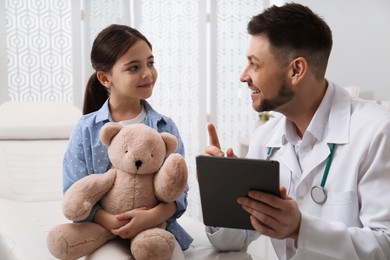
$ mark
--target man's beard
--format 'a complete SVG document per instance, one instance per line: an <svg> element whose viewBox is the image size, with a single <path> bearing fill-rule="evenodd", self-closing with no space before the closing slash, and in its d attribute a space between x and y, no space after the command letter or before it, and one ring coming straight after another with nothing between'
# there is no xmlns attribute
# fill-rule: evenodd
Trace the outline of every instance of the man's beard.
<svg viewBox="0 0 390 260"><path fill-rule="evenodd" d="M291 100L294 96L295 94L291 88L285 83L287 82L283 82L279 90L278 96L274 98L270 99L266 99L262 100L260 104L254 108L257 112L270 111L277 111L277 108L285 104Z"/></svg>

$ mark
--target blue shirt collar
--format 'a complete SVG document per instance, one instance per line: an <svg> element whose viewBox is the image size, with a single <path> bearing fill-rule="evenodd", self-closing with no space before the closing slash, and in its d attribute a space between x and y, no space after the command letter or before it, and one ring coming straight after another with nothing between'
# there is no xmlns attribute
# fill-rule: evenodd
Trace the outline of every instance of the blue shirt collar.
<svg viewBox="0 0 390 260"><path fill-rule="evenodd" d="M100 109L96 112L96 116L95 123L97 123L105 121L112 121L112 119L109 108L109 99L107 99Z"/></svg>
<svg viewBox="0 0 390 260"><path fill-rule="evenodd" d="M152 125L155 129L159 123L167 123L167 121L164 117L164 116L155 111L151 106L146 100L141 100L141 103L144 107L147 115L145 119L146 124L148 125ZM96 112L96 120L95 122L97 123L105 121L113 121L111 115L109 108L109 99L107 99L100 109Z"/></svg>
<svg viewBox="0 0 390 260"><path fill-rule="evenodd" d="M149 103L145 100L141 100L141 104L145 107L146 113L145 123L148 125L152 125L153 127L153 128L157 129L157 125L161 123L166 125L168 120L165 117L154 110Z"/></svg>

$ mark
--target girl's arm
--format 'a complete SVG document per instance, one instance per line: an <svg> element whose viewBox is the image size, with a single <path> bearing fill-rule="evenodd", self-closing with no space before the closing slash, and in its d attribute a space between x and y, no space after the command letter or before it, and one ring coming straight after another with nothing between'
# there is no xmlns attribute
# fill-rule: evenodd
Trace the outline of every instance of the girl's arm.
<svg viewBox="0 0 390 260"><path fill-rule="evenodd" d="M162 202L150 209L140 208L129 211L115 216L108 213L104 213L103 210L99 210L95 217L95 221L100 224L111 230L114 235L117 235L123 238L131 238L139 233L144 230L156 227L165 222L176 212L176 202L166 203ZM124 223L127 223L119 228L117 227Z"/></svg>

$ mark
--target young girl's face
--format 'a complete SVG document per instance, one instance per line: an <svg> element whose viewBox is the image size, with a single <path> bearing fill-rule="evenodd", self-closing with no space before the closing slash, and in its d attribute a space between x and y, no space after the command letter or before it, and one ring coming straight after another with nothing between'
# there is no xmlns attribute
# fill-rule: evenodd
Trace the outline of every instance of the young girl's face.
<svg viewBox="0 0 390 260"><path fill-rule="evenodd" d="M116 61L111 71L107 76L109 80L110 97L117 99L125 99L129 98L142 99L148 99L152 94L153 88L157 78L157 72L154 66L154 57L150 48L144 40L138 40L127 52Z"/></svg>

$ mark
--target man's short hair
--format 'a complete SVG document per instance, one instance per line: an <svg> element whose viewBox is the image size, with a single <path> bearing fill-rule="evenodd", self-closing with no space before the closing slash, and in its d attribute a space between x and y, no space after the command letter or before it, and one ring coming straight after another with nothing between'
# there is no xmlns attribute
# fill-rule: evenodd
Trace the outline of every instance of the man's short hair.
<svg viewBox="0 0 390 260"><path fill-rule="evenodd" d="M270 50L281 65L286 65L295 58L300 57L304 57L307 61L311 69L317 78L323 78L325 73L332 46L332 31L324 20L307 7L299 4L289 3L280 7L274 6L266 9L261 13L253 17L248 25L248 33L253 36L263 35L267 37L270 43Z"/></svg>

